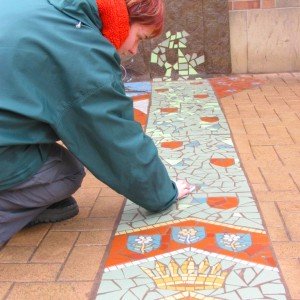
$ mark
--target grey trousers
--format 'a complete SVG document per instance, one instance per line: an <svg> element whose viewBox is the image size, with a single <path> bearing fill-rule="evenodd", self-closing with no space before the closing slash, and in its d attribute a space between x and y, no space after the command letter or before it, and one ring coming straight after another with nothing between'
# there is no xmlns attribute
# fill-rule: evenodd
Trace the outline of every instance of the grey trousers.
<svg viewBox="0 0 300 300"><path fill-rule="evenodd" d="M54 144L50 152L48 159L37 173L27 181L8 190L0 191L0 245L8 240L30 222L39 214L49 206L70 196L80 187L85 174L83 166L68 150L57 144Z"/></svg>

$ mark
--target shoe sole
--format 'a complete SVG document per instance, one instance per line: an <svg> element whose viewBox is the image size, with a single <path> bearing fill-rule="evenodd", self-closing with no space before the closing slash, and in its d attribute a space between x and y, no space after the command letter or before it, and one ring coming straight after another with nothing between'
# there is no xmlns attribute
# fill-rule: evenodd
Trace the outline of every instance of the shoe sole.
<svg viewBox="0 0 300 300"><path fill-rule="evenodd" d="M30 222L26 227L30 227L38 224L45 223L54 223L66 220L74 217L79 213L79 209L77 204L75 204L67 207L63 209L62 208L56 209L51 209L51 212L46 210L40 215L36 217L36 219Z"/></svg>

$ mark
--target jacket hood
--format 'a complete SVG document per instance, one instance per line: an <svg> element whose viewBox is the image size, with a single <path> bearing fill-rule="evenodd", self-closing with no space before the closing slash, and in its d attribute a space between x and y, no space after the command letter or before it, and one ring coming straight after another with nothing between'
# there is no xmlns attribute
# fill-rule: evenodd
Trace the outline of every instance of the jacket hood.
<svg viewBox="0 0 300 300"><path fill-rule="evenodd" d="M47 0L50 4L63 13L74 19L92 27L95 27L102 31L102 23L99 16L98 9L97 5L95 0Z"/></svg>

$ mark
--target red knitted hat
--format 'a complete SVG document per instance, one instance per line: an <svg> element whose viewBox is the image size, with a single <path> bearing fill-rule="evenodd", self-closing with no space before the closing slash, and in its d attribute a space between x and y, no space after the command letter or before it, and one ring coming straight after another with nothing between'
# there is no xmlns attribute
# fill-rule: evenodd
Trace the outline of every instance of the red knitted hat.
<svg viewBox="0 0 300 300"><path fill-rule="evenodd" d="M100 17L103 25L103 27L101 31L104 36L114 45L116 49L119 49L129 35L130 25L130 21L126 3L125 0L96 0Z"/></svg>

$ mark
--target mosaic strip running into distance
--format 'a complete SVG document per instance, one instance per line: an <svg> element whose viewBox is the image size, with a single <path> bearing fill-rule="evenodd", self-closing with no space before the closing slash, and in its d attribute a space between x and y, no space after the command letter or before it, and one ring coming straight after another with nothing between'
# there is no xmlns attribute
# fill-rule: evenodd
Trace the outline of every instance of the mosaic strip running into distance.
<svg viewBox="0 0 300 300"><path fill-rule="evenodd" d="M204 79L195 81L161 82L153 83L152 99L147 128L147 133L154 141L170 175L174 180L186 179L196 187L195 191L185 199L179 201L166 211L158 214L152 214L133 203L127 200L106 264L98 294L98 299L143 299L147 300L164 299L286 299L285 291L262 221L232 142L228 126L210 83Z"/></svg>

